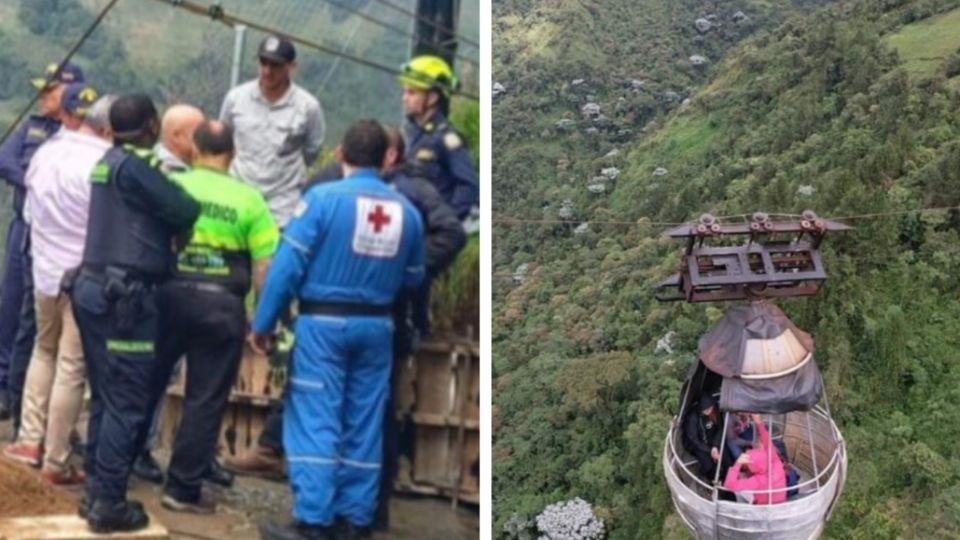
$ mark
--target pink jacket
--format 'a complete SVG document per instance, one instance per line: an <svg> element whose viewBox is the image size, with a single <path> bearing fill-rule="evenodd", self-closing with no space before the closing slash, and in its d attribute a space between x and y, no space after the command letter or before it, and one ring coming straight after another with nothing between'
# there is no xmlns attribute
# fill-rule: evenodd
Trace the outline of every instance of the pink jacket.
<svg viewBox="0 0 960 540"><path fill-rule="evenodd" d="M748 466L750 474L747 478L740 478L742 464L736 463L729 469L724 482L724 487L732 491L751 490L753 497L753 504L767 504L769 501L767 493L756 492L755 490L781 489L786 487L786 477L783 464L776 449L771 443L770 436L763 422L755 422L761 447L750 450L746 452L750 459ZM772 503L778 503L786 501L786 489L772 494ZM771 473L767 471L768 458L770 463Z"/></svg>

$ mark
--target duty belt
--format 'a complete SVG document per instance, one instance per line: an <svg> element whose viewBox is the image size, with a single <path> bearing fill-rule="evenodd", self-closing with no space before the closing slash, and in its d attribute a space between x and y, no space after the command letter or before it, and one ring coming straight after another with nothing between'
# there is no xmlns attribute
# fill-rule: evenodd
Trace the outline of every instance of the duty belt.
<svg viewBox="0 0 960 540"><path fill-rule="evenodd" d="M133 270L115 266L108 266L88 264L83 264L80 269L79 274L81 277L102 285L111 277L118 279L124 282L139 282L148 286L156 286L166 281L167 277L162 275L144 273Z"/></svg>
<svg viewBox="0 0 960 540"><path fill-rule="evenodd" d="M206 292L221 294L226 294L243 297L245 293L236 290L224 285L218 283L197 281L181 279L177 279L166 282L169 285Z"/></svg>
<svg viewBox="0 0 960 540"><path fill-rule="evenodd" d="M340 302L325 302L301 301L299 304L299 313L306 315L354 316L387 316L391 314L392 310L392 305L378 305Z"/></svg>

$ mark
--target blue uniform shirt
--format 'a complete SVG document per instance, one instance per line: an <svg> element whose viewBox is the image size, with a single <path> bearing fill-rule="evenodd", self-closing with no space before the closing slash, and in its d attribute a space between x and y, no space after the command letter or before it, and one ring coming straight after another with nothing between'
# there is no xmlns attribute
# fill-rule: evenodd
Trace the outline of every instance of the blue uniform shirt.
<svg viewBox="0 0 960 540"><path fill-rule="evenodd" d="M13 133L0 149L0 176L14 188L14 207L17 217L22 218L26 193L24 179L29 163L38 147L43 143L59 129L61 124L58 120L33 114L23 125Z"/></svg>
<svg viewBox="0 0 960 540"><path fill-rule="evenodd" d="M431 181L446 201L455 211L460 219L466 218L472 206L479 206L479 186L477 173L470 155L461 136L451 127L442 113L437 112L430 121L421 126L414 122L408 122L404 130L406 146L406 161L418 174Z"/></svg>
<svg viewBox="0 0 960 540"><path fill-rule="evenodd" d="M341 181L322 184L308 191L293 218L285 228L282 241L273 259L253 321L253 332L260 334L271 332L281 312L294 297L304 300L384 306L392 304L401 288L416 288L424 280L424 229L418 211L398 192L379 178L373 170L362 169Z"/></svg>

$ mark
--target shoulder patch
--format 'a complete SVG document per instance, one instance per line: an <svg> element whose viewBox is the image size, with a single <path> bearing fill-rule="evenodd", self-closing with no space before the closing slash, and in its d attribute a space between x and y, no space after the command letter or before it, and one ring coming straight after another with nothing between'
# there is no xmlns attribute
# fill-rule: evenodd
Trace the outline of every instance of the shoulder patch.
<svg viewBox="0 0 960 540"><path fill-rule="evenodd" d="M91 174L91 182L100 184L107 183L109 175L109 166L104 162L99 162L94 168Z"/></svg>
<svg viewBox="0 0 960 540"><path fill-rule="evenodd" d="M431 161L435 159L435 154L433 150L429 148L421 148L416 152L415 156L417 160L426 161Z"/></svg>
<svg viewBox="0 0 960 540"><path fill-rule="evenodd" d="M456 133L451 131L445 134L443 138L443 141L446 148L451 151L459 149L463 143L462 138Z"/></svg>
<svg viewBox="0 0 960 540"><path fill-rule="evenodd" d="M45 140L49 137L49 133L42 128L38 127L30 127L27 132L27 137L41 140Z"/></svg>
<svg viewBox="0 0 960 540"><path fill-rule="evenodd" d="M303 199L300 199L298 202L293 214L293 218L300 218L307 210L309 206L307 202Z"/></svg>

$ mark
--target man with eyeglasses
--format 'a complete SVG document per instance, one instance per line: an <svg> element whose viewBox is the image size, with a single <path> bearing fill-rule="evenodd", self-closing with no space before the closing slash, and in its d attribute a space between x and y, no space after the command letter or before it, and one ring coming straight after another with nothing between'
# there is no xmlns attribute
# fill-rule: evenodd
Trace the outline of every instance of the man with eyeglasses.
<svg viewBox="0 0 960 540"><path fill-rule="evenodd" d="M324 114L318 100L305 90L291 81L296 68L296 49L287 38L270 35L262 41L258 50L259 66L258 78L233 88L226 96L221 110L220 119L234 129L236 156L230 170L231 175L258 188L266 200L276 223L282 228L290 219L297 205L308 168L318 157L325 132Z"/></svg>

